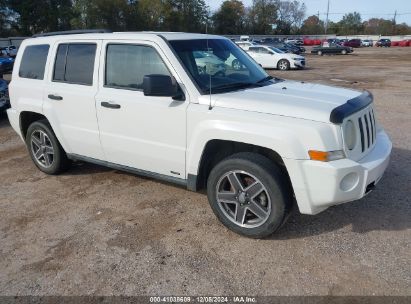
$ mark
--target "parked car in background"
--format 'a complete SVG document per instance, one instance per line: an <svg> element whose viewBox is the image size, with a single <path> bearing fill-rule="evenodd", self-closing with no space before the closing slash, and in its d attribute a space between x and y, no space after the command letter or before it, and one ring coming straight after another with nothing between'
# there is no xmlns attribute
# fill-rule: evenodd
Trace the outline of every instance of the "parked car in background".
<svg viewBox="0 0 411 304"><path fill-rule="evenodd" d="M8 91L8 83L4 79L0 79L0 113L10 107L10 103Z"/></svg>
<svg viewBox="0 0 411 304"><path fill-rule="evenodd" d="M343 38L345 39L338 39L339 42L335 44L338 44L343 45L349 41L350 40Z"/></svg>
<svg viewBox="0 0 411 304"><path fill-rule="evenodd" d="M196 63L199 74L204 75L220 76L224 76L225 75L226 67L225 62L214 54L204 51L195 51L197 52L193 52L194 59Z"/></svg>
<svg viewBox="0 0 411 304"><path fill-rule="evenodd" d="M384 39L379 39L376 44L377 47L391 47L391 41L390 39L382 38Z"/></svg>
<svg viewBox="0 0 411 304"><path fill-rule="evenodd" d="M291 68L305 68L305 58L302 56L290 53L286 53L274 47L267 46L263 45L257 45L249 48L248 52L251 57L259 64L264 68L268 69L272 68L282 70L288 70Z"/></svg>
<svg viewBox="0 0 411 304"><path fill-rule="evenodd" d="M328 40L327 38L327 42L330 44L338 44L340 45L342 43L340 39L334 38L329 38Z"/></svg>
<svg viewBox="0 0 411 304"><path fill-rule="evenodd" d="M235 43L241 48L244 50L248 50L249 48L250 47L256 44L252 43L254 42L244 41L236 41Z"/></svg>
<svg viewBox="0 0 411 304"><path fill-rule="evenodd" d="M240 36L240 41L250 41L250 37L247 35L244 35Z"/></svg>
<svg viewBox="0 0 411 304"><path fill-rule="evenodd" d="M291 44L283 42L277 42L275 43L265 43L262 45L270 46L279 49L284 52L287 53L301 54L301 53L305 52L306 49L304 47L298 46Z"/></svg>
<svg viewBox="0 0 411 304"><path fill-rule="evenodd" d="M0 75L7 72L12 71L14 64L14 59L10 57L6 56L0 56Z"/></svg>
<svg viewBox="0 0 411 304"><path fill-rule="evenodd" d="M373 40L367 39L361 41L361 45L364 47L372 47L373 45Z"/></svg>
<svg viewBox="0 0 411 304"><path fill-rule="evenodd" d="M266 37L268 38L265 38L261 39L261 44L270 44L282 42L283 41L279 38L273 37L275 38Z"/></svg>
<svg viewBox="0 0 411 304"><path fill-rule="evenodd" d="M304 44L303 39L299 38L288 38L283 42L290 43L296 45L302 45Z"/></svg>
<svg viewBox="0 0 411 304"><path fill-rule="evenodd" d="M343 46L336 44L330 44L327 46L317 46L312 49L311 53L321 56L325 54L340 54L345 55L353 52L353 48L351 47Z"/></svg>
<svg viewBox="0 0 411 304"><path fill-rule="evenodd" d="M17 48L14 46L8 46L6 47L2 47L0 48L1 50L6 52L7 55L13 58L15 58L17 54Z"/></svg>
<svg viewBox="0 0 411 304"><path fill-rule="evenodd" d="M343 45L344 46L355 48L357 48L361 47L361 39L351 39L349 40L344 42Z"/></svg>

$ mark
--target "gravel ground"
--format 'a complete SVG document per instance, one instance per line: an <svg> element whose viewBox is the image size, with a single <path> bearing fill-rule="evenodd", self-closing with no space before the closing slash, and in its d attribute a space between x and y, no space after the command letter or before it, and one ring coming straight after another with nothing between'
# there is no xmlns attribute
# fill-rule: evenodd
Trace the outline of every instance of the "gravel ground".
<svg viewBox="0 0 411 304"><path fill-rule="evenodd" d="M362 200L330 208L317 216L300 215L296 210L287 223L276 235L264 240L247 239L229 231L218 222L210 209L205 195L191 192L171 185L89 164L76 163L70 171L60 176L47 176L36 169L23 144L13 131L4 115L0 119L0 295L250 295L411 295L411 131L411 48L375 49L360 49L349 56L307 56L308 67L305 71L269 72L274 76L371 90L375 97L378 120L386 129L394 143L391 165L376 190Z"/></svg>

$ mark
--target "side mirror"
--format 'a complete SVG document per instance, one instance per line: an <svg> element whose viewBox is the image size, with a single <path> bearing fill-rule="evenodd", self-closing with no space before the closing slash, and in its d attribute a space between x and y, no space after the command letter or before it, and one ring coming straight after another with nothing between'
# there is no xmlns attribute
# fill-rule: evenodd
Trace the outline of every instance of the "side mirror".
<svg viewBox="0 0 411 304"><path fill-rule="evenodd" d="M150 75L145 75L143 79L143 91L145 96L173 97L180 95L179 90L178 84L176 83L175 79L167 75L152 74Z"/></svg>

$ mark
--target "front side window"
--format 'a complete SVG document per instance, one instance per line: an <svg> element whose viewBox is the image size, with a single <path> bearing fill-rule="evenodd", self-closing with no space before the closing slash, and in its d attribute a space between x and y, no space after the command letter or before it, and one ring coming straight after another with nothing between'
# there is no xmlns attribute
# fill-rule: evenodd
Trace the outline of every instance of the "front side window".
<svg viewBox="0 0 411 304"><path fill-rule="evenodd" d="M117 44L110 44L107 46L106 61L105 82L105 86L110 87L137 90L142 90L143 80L145 75L158 74L171 76L166 66L160 56L155 49L149 46L139 45ZM203 56L200 52L197 56Z"/></svg>
<svg viewBox="0 0 411 304"><path fill-rule="evenodd" d="M32 79L43 80L44 76L45 67L48 55L49 45L32 45L26 47L24 51L19 70L19 77Z"/></svg>
<svg viewBox="0 0 411 304"><path fill-rule="evenodd" d="M71 44L60 44L57 51L56 55L53 78L53 81L64 82L75 84L88 85L93 85L93 80L94 66L96 50L96 44L75 43Z"/></svg>
<svg viewBox="0 0 411 304"><path fill-rule="evenodd" d="M192 39L190 40L170 40L169 43L181 61L184 67L203 94L231 91L268 84L270 77L257 63L242 50L229 40L225 39ZM249 48L254 49L255 47Z"/></svg>

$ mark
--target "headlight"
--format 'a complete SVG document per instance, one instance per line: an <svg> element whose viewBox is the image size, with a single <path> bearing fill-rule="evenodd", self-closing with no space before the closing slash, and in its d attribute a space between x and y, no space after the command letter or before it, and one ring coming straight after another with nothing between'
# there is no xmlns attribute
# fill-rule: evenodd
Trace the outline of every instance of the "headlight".
<svg viewBox="0 0 411 304"><path fill-rule="evenodd" d="M344 140L346 146L349 150L353 150L355 148L357 140L356 137L356 131L354 123L350 120L348 120L345 125L344 128L343 132Z"/></svg>

